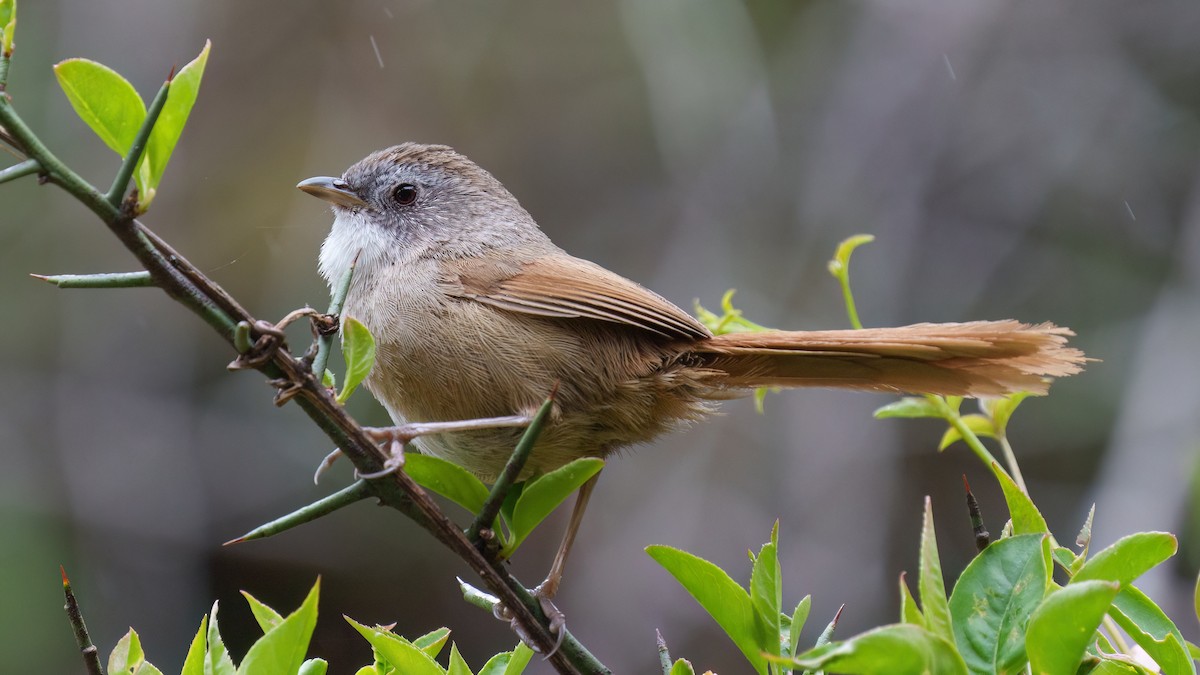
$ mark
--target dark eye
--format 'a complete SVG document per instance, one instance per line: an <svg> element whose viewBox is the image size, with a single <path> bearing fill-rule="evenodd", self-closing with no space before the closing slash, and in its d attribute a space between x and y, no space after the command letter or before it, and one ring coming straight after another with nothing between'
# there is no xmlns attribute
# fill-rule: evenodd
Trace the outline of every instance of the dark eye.
<svg viewBox="0 0 1200 675"><path fill-rule="evenodd" d="M411 205L417 199L417 187L409 183L402 183L395 188L392 194L395 201L400 205L404 206Z"/></svg>

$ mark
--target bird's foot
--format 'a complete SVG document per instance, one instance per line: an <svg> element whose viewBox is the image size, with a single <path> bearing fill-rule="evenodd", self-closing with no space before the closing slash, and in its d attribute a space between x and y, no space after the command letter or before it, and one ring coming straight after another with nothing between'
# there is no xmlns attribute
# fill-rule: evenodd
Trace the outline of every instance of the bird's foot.
<svg viewBox="0 0 1200 675"><path fill-rule="evenodd" d="M545 583L530 591L538 601L541 608L547 619L547 628L556 640L551 650L544 656L548 659L559 650L566 635L566 618L564 613L555 606L551 600L553 593L547 595L548 589L544 590ZM535 642L516 619L514 614L506 606L498 602L493 608L493 614L497 619L509 623L510 627L524 643L535 651L541 651Z"/></svg>

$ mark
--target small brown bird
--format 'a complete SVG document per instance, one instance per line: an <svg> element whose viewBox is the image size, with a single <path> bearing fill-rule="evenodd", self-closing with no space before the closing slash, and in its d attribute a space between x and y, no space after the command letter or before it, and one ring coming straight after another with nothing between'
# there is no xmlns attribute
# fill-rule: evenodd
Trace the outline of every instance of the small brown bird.
<svg viewBox="0 0 1200 675"><path fill-rule="evenodd" d="M547 472L581 456L605 457L622 448L644 442L712 412L717 401L745 395L760 386L808 386L988 397L1022 390L1045 393L1049 378L1078 373L1085 359L1081 352L1065 345L1069 330L1046 323L1033 326L1010 320L852 330L737 333L713 336L703 324L659 295L600 266L572 256L553 244L504 186L490 174L450 147L407 143L370 154L338 178L320 177L301 182L298 188L332 203L336 221L320 252L320 273L332 284L358 259L343 314L363 321L377 340L377 361L365 384L399 424L501 417L531 413L557 385L556 411L532 452L525 473ZM416 441L422 451L454 461L488 481L498 476L520 435L520 428L488 428L425 436ZM564 541L540 595L552 597L595 478L581 489Z"/></svg>

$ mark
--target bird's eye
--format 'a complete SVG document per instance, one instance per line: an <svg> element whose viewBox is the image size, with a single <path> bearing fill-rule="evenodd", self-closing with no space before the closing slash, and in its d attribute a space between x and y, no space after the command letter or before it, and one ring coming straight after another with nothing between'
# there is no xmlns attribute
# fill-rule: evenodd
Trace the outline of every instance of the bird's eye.
<svg viewBox="0 0 1200 675"><path fill-rule="evenodd" d="M392 194L393 198L399 205L404 206L411 205L417 199L417 187L409 183L402 183L395 188Z"/></svg>

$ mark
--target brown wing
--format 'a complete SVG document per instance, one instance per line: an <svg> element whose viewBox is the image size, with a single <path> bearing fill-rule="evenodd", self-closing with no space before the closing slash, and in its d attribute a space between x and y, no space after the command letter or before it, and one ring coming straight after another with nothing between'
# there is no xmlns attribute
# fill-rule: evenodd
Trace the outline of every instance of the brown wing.
<svg viewBox="0 0 1200 675"><path fill-rule="evenodd" d="M596 264L562 254L547 256L520 265L473 260L463 260L447 266L451 270L450 293L509 311L557 318L587 318L636 327L665 337L696 340L712 337L707 328L681 309L655 293Z"/></svg>

